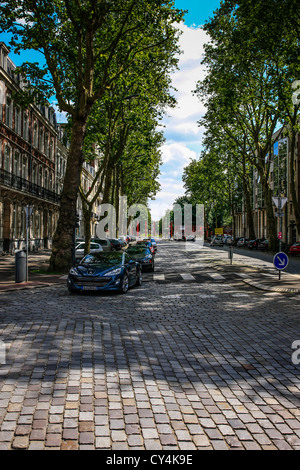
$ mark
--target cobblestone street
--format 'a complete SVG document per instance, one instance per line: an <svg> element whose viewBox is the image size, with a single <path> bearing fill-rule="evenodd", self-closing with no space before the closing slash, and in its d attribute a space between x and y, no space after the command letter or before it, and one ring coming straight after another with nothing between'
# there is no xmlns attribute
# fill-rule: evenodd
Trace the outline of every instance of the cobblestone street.
<svg viewBox="0 0 300 470"><path fill-rule="evenodd" d="M0 293L1 317L0 337L4 356L0 368L0 450L18 449L43 450L50 449L149 450L256 449L300 450L300 419L299 366L292 363L292 342L299 340L299 296L258 290L234 276L206 277L213 270L209 260L201 262L213 249L196 255L199 278L191 275L164 279L145 274L142 286L131 290L125 295L70 295L64 285ZM156 259L157 275L167 273L192 273L191 252L185 252L178 244L160 244Z"/></svg>

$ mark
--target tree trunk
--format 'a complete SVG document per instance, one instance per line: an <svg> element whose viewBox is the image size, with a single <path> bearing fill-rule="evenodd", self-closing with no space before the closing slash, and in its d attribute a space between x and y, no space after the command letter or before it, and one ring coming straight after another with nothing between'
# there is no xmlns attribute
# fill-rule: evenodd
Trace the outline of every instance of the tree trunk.
<svg viewBox="0 0 300 470"><path fill-rule="evenodd" d="M276 251L278 247L278 242L276 234L276 226L272 199L273 193L266 179L264 179L263 184L263 192L265 200L266 207L267 225L267 237L269 241L269 247L272 251Z"/></svg>
<svg viewBox="0 0 300 470"><path fill-rule="evenodd" d="M91 210L90 208L83 211L84 217L84 223L85 243L85 250L84 254L86 255L90 253L91 237L92 236L91 231Z"/></svg>
<svg viewBox="0 0 300 470"><path fill-rule="evenodd" d="M245 179L248 177L244 177L243 180L243 188L245 200L246 212L247 218L247 222L249 233L249 239L252 240L256 238L254 226L253 213L250 194L248 181Z"/></svg>
<svg viewBox="0 0 300 470"><path fill-rule="evenodd" d="M53 270L65 273L69 270L72 265L72 252L74 241L74 234L76 219L76 211L83 159L83 145L86 129L86 119L78 119L74 118L72 129L72 137L68 157L65 177L63 189L61 196L60 207L60 212L58 222L53 240L52 253L50 260L49 270Z"/></svg>

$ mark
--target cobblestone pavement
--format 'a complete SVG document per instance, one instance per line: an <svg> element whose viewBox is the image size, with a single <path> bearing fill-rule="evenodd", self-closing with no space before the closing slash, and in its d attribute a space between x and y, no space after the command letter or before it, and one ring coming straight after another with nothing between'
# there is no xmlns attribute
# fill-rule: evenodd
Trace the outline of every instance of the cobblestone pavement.
<svg viewBox="0 0 300 470"><path fill-rule="evenodd" d="M64 285L0 293L0 364L0 450L20 449L39 450L55 449L144 450L261 449L300 450L299 366L292 362L292 342L300 340L299 323L299 296L259 291L235 277L201 277L197 280L187 276L158 280L145 274L143 286L131 290L125 295L94 295L70 296ZM174 245L160 245L157 257L157 274L176 272L188 274L192 268L191 254ZM212 271L209 259L205 265L205 252L198 256L198 268L205 273Z"/></svg>

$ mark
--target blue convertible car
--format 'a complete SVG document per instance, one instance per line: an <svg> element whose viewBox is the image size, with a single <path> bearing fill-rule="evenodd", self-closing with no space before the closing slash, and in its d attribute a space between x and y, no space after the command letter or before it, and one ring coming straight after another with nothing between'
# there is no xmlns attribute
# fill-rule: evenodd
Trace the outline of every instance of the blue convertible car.
<svg viewBox="0 0 300 470"><path fill-rule="evenodd" d="M102 252L87 255L74 267L69 272L67 283L68 290L72 293L87 291L118 291L125 294L132 285L140 286L142 282L141 265L137 262L133 260L124 252Z"/></svg>

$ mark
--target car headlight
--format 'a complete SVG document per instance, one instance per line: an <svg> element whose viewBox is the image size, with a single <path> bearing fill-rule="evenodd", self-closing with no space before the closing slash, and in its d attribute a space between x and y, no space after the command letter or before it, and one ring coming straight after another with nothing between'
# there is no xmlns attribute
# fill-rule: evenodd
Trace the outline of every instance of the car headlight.
<svg viewBox="0 0 300 470"><path fill-rule="evenodd" d="M78 275L78 270L77 272L76 268L71 268L69 272L69 274L74 275Z"/></svg>
<svg viewBox="0 0 300 470"><path fill-rule="evenodd" d="M121 268L118 268L114 269L104 274L103 273L103 277L114 276L119 274L123 271L122 270Z"/></svg>

